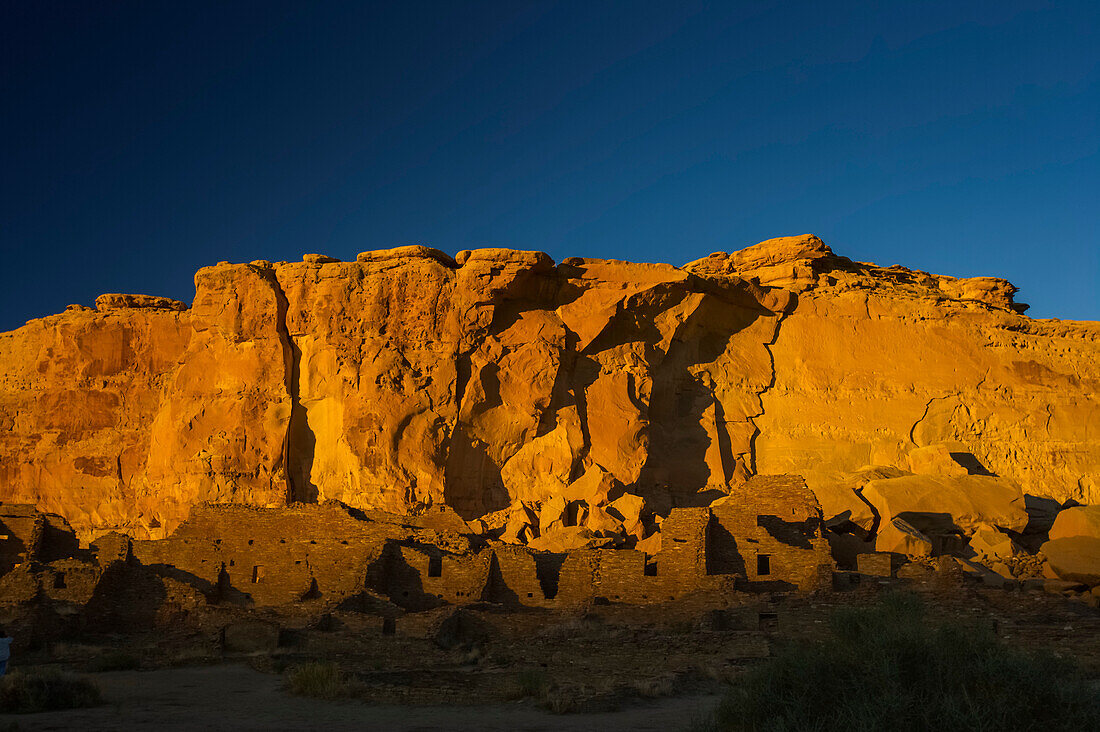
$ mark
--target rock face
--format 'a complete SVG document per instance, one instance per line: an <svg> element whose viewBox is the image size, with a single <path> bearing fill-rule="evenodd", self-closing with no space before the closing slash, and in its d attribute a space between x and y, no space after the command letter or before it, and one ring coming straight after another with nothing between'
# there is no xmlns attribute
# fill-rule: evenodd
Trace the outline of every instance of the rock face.
<svg viewBox="0 0 1100 732"><path fill-rule="evenodd" d="M544 253L484 248L450 256L422 246L363 253L352 263L312 254L295 263L223 264L198 271L193 306L148 296L104 295L93 310L74 307L0 336L0 501L29 503L66 518L84 540L117 529L143 539L164 537L202 501L270 506L335 499L356 508L415 514L442 504L521 543L543 536L540 520L551 497L565 504L556 518L546 511L549 546L597 545L611 535L649 542L657 518L677 506L706 505L755 474L803 473L811 487L828 485L840 491L823 501L864 528L875 519L850 476L868 466L882 466L885 481L920 472L940 481L975 480L989 473L1015 480L1028 495L1100 503L1100 324L1030 320L1012 297L1016 288L997 278L958 279L839 258L815 236L776 239L679 267L575 258L556 264Z"/></svg>

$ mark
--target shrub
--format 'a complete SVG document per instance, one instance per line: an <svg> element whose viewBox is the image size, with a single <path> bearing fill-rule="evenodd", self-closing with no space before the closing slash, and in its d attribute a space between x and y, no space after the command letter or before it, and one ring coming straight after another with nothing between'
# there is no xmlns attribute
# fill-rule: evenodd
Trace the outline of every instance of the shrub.
<svg viewBox="0 0 1100 732"><path fill-rule="evenodd" d="M542 689L537 704L553 714L565 714L595 711L599 706L599 694L594 690L586 685L580 684L565 684L551 683Z"/></svg>
<svg viewBox="0 0 1100 732"><path fill-rule="evenodd" d="M630 684L631 690L639 696L645 698L655 698L672 696L677 691L678 685L678 680L676 676L667 674L666 675L636 680Z"/></svg>
<svg viewBox="0 0 1100 732"><path fill-rule="evenodd" d="M1100 693L1091 686L1075 665L1048 654L1027 654L1001 644L988 625L929 624L917 596L899 594L886 596L876 607L839 609L831 618L831 637L817 644L790 644L779 649L773 660L748 672L723 700L713 717L696 724L696 729L769 731L842 729L902 732L906 730L1065 730L1100 729Z"/></svg>
<svg viewBox="0 0 1100 732"><path fill-rule="evenodd" d="M0 678L0 713L29 713L96 706L103 703L99 689L93 682L86 679L52 670L38 672L15 671Z"/></svg>
<svg viewBox="0 0 1100 732"><path fill-rule="evenodd" d="M349 685L348 680L336 664L328 662L309 662L293 668L287 674L287 686L291 693L301 696L326 699L334 699L349 695Z"/></svg>
<svg viewBox="0 0 1100 732"><path fill-rule="evenodd" d="M85 669L90 672L106 672L111 671L134 670L140 667L140 659L135 655L119 650L115 650L95 656L85 664Z"/></svg>
<svg viewBox="0 0 1100 732"><path fill-rule="evenodd" d="M518 688L518 698L531 697L541 697L544 691L551 685L545 673L540 670L528 669L522 671L518 674L516 679Z"/></svg>

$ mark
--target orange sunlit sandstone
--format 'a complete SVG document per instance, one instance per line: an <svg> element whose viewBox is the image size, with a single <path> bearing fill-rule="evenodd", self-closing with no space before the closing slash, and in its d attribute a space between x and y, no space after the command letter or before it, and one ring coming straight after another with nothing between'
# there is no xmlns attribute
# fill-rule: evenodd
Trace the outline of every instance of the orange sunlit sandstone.
<svg viewBox="0 0 1100 732"><path fill-rule="evenodd" d="M197 272L194 305L143 295L103 295L91 309L77 305L0 337L0 502L30 504L68 520L84 541L116 529L139 539L166 537L204 501L270 507L335 500L351 507L414 515L446 504L477 532L503 530L504 540L541 549L659 545L659 521L675 506L708 505L757 474L799 474L815 492L829 520L846 514L857 524L909 501L924 511L940 497L971 524L1026 522L1022 495L1100 504L1100 323L1030 320L1009 282L991 277L961 279L849 261L812 236L776 238L734 253L718 253L683 266L574 258L556 264L545 253L494 249L460 252L455 258L421 245L366 253L347 263L315 254L293 263L220 264ZM911 525L890 540L912 546Z"/></svg>

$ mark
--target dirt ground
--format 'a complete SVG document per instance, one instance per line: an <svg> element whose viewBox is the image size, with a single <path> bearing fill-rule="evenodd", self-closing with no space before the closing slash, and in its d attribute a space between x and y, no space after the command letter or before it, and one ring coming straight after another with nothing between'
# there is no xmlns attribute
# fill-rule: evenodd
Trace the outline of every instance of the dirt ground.
<svg viewBox="0 0 1100 732"><path fill-rule="evenodd" d="M768 657L778 644L822 637L836 607L874 603L892 581L842 593L726 599L721 603L640 607L611 604L565 613L472 606L462 609L460 626L453 625L453 607L405 615L387 633L379 616L306 603L278 611L214 607L171 626L141 633L92 636L53 642L13 658L13 668L61 670L85 674L100 686L106 703L99 708L27 715L0 715L0 732L15 722L20 730L307 730L680 730L715 707L725 686ZM1090 678L1100 679L1100 610L1064 597L1045 593L956 587L946 591L922 590L930 618L989 624L1006 644L1029 650L1044 650L1079 660ZM353 691L350 701L327 701L290 695L285 686L295 670L314 662L336 666ZM250 631L235 639L255 647L234 649L230 631L243 626Z"/></svg>
<svg viewBox="0 0 1100 732"><path fill-rule="evenodd" d="M181 730L370 730L404 732L435 730L552 730L556 731L675 730L687 727L694 716L711 710L718 700L717 696L691 696L642 701L617 711L588 714L554 715L537 708L530 701L471 706L376 706L354 701L335 702L293 697L280 688L282 681L278 675L261 673L241 664L142 671L107 672L94 675L107 703L98 708L25 715L0 715L0 729L14 721L20 730L155 730L162 732Z"/></svg>

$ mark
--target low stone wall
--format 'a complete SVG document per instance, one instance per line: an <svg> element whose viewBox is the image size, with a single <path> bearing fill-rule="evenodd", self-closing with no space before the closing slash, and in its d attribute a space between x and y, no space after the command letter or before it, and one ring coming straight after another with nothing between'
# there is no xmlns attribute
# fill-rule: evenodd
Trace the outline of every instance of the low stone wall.
<svg viewBox="0 0 1100 732"><path fill-rule="evenodd" d="M36 581L48 597L67 602L87 602L91 594L100 594L109 567L142 567L144 575L112 570L110 586L117 590L125 580L161 586L157 593L167 599L177 587L187 587L210 601L252 606L278 606L317 598L338 604L370 595L374 607L384 595L395 613L486 601L512 606L568 608L603 599L626 604L663 603L705 593L732 593L735 589L812 590L829 581L832 565L816 501L799 478L778 477L763 485L754 479L740 492L714 507L674 508L661 524L662 550L653 556L627 549L589 549L562 553L540 552L462 531L468 526L450 510L432 511L415 518L354 510L335 502L274 508L206 504L193 509L189 518L167 539L133 541L121 534L104 535L78 561L76 550L38 572ZM5 507L0 514L12 533L0 558L12 564L29 553L40 560L64 551L72 534L52 525L51 517L20 507Z"/></svg>

